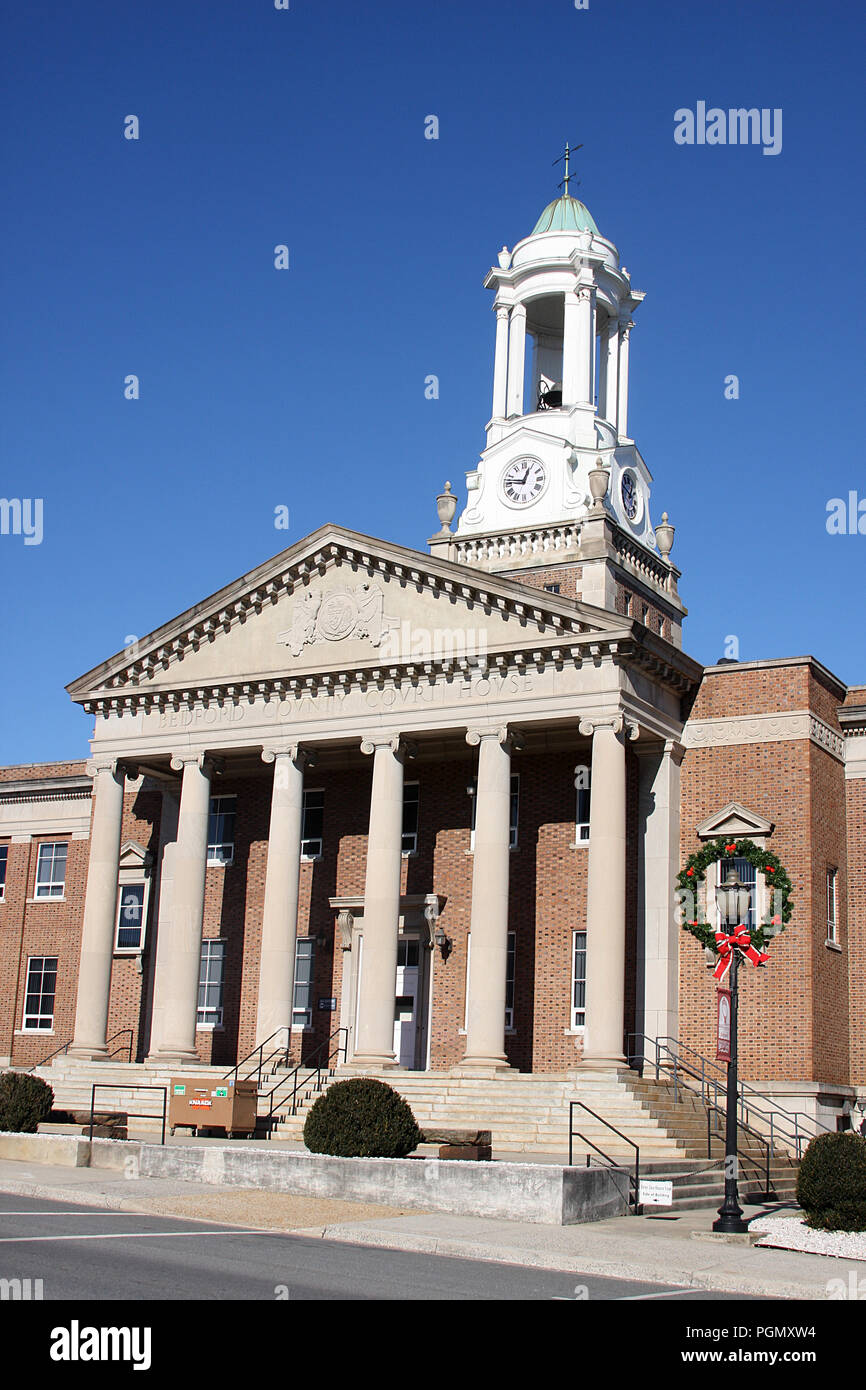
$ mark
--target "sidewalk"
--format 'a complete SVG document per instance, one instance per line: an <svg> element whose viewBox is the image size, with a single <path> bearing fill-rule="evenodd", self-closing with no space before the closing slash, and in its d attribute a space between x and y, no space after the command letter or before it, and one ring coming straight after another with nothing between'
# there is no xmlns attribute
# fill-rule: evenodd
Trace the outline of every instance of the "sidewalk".
<svg viewBox="0 0 866 1390"><path fill-rule="evenodd" d="M47 1166L0 1160L0 1191L75 1204L244 1225L355 1244L537 1267L571 1273L610 1276L724 1292L737 1292L779 1299L825 1299L829 1280L847 1277L850 1265L845 1260L696 1238L692 1234L710 1232L714 1211L685 1212L676 1218L630 1217L567 1227L401 1211L395 1208L164 1179L125 1179L109 1170ZM748 1207L746 1218L755 1217L769 1209Z"/></svg>

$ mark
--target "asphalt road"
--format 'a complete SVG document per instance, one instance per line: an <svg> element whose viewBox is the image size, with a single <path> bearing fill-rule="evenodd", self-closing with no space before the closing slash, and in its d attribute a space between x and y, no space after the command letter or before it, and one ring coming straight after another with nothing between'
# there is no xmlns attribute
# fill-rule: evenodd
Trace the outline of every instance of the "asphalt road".
<svg viewBox="0 0 866 1390"><path fill-rule="evenodd" d="M199 1300L318 1301L515 1301L651 1299L708 1301L739 1300L737 1295L541 1270L533 1268L355 1246L311 1238L77 1205L0 1193L0 1280L42 1280L42 1300L77 1303L92 1300L177 1301ZM10 1298L8 1287L0 1282L0 1296Z"/></svg>

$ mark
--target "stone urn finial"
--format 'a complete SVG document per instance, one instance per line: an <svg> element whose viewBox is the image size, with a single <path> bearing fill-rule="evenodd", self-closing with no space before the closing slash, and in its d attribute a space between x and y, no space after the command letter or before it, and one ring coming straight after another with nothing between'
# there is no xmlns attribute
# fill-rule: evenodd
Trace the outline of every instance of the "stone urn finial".
<svg viewBox="0 0 866 1390"><path fill-rule="evenodd" d="M441 526L440 535L451 535L450 525L455 515L457 506L457 499L451 492L451 486L450 481L446 481L443 493L437 496L437 511Z"/></svg>
<svg viewBox="0 0 866 1390"><path fill-rule="evenodd" d="M664 511L661 522L655 529L655 536L659 551L665 561L670 563L669 558L674 539L675 529L669 522L668 514Z"/></svg>
<svg viewBox="0 0 866 1390"><path fill-rule="evenodd" d="M597 456L595 468L589 471L588 477L590 492L593 502L592 512L598 515L604 511L604 504L603 500L607 491L610 477L609 472L600 456Z"/></svg>

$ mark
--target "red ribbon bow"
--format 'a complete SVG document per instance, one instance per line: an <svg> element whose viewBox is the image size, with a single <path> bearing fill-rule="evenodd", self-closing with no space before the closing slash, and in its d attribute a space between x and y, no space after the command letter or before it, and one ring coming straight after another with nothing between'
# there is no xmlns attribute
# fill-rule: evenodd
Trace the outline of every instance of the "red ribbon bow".
<svg viewBox="0 0 866 1390"><path fill-rule="evenodd" d="M768 953L758 951L751 943L751 937L747 928L742 925L732 934L719 931L715 932L715 937L719 960L714 972L714 979L723 980L730 968L733 948L737 947L754 966L764 965L769 959Z"/></svg>

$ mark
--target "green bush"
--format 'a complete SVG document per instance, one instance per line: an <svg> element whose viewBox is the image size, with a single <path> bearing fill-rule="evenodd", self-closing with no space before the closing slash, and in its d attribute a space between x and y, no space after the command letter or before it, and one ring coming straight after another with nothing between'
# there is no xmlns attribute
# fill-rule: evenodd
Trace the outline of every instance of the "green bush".
<svg viewBox="0 0 866 1390"><path fill-rule="evenodd" d="M806 1224L812 1228L825 1230L866 1231L866 1139L850 1133L841 1132L821 1135L811 1141L801 1161L797 1182L797 1201L806 1214Z"/></svg>
<svg viewBox="0 0 866 1390"><path fill-rule="evenodd" d="M53 1105L53 1090L46 1082L37 1077L27 1074L10 1071L0 1075L0 1130L19 1133L35 1133L39 1123L47 1119Z"/></svg>
<svg viewBox="0 0 866 1390"><path fill-rule="evenodd" d="M334 1083L314 1103L306 1120L303 1135L305 1145L311 1152L348 1157L407 1157L422 1141L423 1135L407 1102L387 1084L372 1078L357 1078Z"/></svg>

